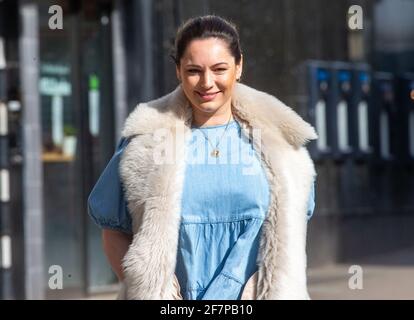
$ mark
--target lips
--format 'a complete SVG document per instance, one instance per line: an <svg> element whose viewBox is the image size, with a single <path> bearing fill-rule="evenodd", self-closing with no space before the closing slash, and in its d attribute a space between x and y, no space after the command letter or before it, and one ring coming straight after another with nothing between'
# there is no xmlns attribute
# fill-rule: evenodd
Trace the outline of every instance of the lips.
<svg viewBox="0 0 414 320"><path fill-rule="evenodd" d="M197 92L197 93L201 98L202 100L207 101L213 100L220 92L220 91L216 92L206 93Z"/></svg>

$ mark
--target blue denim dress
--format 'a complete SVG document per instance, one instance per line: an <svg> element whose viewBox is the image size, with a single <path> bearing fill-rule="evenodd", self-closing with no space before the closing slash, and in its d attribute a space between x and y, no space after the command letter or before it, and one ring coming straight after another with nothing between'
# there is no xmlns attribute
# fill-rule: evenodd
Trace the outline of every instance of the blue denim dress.
<svg viewBox="0 0 414 320"><path fill-rule="evenodd" d="M181 222L178 243L176 273L181 289L181 293L184 299L193 300L227 299L232 300L240 299L245 284L257 269L256 261L258 252L261 227L267 213L269 202L269 188L265 174L258 157L236 121L231 121L228 126L224 125L192 129L192 134L188 143L184 184L182 198ZM92 191L88 203L90 216L101 227L131 233L131 219L124 199L118 171L120 156L128 141L122 139L117 150ZM308 205L308 219L313 214L314 204L314 188L311 189ZM209 154L217 144L221 154L216 158Z"/></svg>

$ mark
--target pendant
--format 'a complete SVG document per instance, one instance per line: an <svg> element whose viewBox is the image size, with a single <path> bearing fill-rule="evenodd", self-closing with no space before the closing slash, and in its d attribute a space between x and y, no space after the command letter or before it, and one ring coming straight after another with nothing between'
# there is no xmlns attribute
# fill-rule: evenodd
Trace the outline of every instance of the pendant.
<svg viewBox="0 0 414 320"><path fill-rule="evenodd" d="M213 149L212 153L211 151L211 156L213 157L217 157L215 158L219 157L219 150L217 149Z"/></svg>

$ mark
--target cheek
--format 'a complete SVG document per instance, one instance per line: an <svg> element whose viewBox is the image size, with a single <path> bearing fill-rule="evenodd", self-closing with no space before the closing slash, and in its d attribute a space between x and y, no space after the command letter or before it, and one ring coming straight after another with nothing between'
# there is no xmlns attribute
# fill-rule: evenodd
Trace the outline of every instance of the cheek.
<svg viewBox="0 0 414 320"><path fill-rule="evenodd" d="M229 74L231 75L225 75L221 77L219 77L219 82L228 87L230 87L236 82L236 78L234 74Z"/></svg>
<svg viewBox="0 0 414 320"><path fill-rule="evenodd" d="M221 81L220 80L220 85L221 85L223 90L230 91L233 87L235 83L235 81L234 79L230 77L226 77L226 78Z"/></svg>
<svg viewBox="0 0 414 320"><path fill-rule="evenodd" d="M195 81L189 81L187 78L186 80L182 82L182 87L187 97L191 100L195 99L194 98L195 93L194 90L196 87L196 86L193 82Z"/></svg>
<svg viewBox="0 0 414 320"><path fill-rule="evenodd" d="M196 86L198 82L198 78L194 76L192 77L187 77L183 78L183 84L188 88L192 88Z"/></svg>

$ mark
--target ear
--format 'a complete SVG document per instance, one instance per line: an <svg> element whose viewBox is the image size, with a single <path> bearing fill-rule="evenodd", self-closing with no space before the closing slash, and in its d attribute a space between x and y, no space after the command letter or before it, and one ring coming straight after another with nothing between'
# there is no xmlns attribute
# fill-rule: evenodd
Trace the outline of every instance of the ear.
<svg viewBox="0 0 414 320"><path fill-rule="evenodd" d="M236 66L236 79L240 79L241 75L242 75L243 63L243 55L241 55L240 63L237 65Z"/></svg>
<svg viewBox="0 0 414 320"><path fill-rule="evenodd" d="M179 82L181 82L181 79L179 66L176 65L176 76Z"/></svg>

